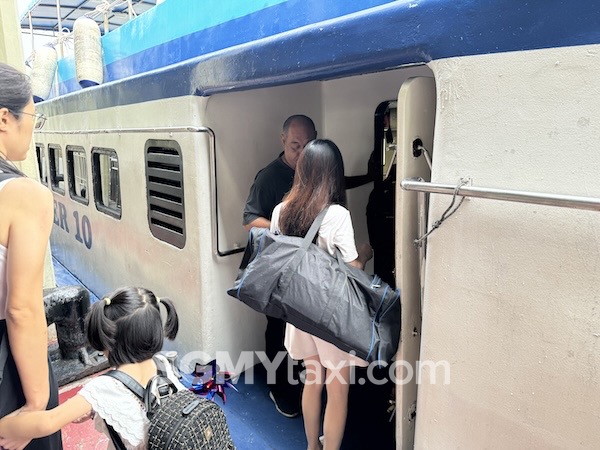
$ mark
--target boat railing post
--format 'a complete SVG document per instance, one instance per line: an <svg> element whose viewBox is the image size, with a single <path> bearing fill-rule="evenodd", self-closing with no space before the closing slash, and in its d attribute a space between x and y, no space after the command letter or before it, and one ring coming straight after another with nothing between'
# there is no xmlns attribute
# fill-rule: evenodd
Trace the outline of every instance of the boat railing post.
<svg viewBox="0 0 600 450"><path fill-rule="evenodd" d="M61 11L60 0L57 0L56 5L57 9L58 31L59 53L59 59L64 57L64 50L62 36L62 20Z"/></svg>

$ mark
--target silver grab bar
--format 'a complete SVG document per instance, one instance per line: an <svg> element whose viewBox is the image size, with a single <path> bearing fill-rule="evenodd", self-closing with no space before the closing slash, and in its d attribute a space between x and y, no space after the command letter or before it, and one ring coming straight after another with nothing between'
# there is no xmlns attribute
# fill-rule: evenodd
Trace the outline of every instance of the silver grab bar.
<svg viewBox="0 0 600 450"><path fill-rule="evenodd" d="M100 134L138 133L155 132L213 132L209 128L193 126L166 126L168 127L124 128L100 129L74 130L48 130L44 129L37 131L35 131L36 135L50 134L69 135Z"/></svg>
<svg viewBox="0 0 600 450"><path fill-rule="evenodd" d="M418 236L422 236L426 234L428 225L427 223L428 203L428 198L425 192L419 192L417 204L418 206ZM421 311L423 310L424 306L425 271L427 240L424 240L422 244L418 246L419 262L420 289ZM422 181L422 178L418 179Z"/></svg>
<svg viewBox="0 0 600 450"><path fill-rule="evenodd" d="M463 186L458 189L457 195L465 197L473 197L524 203L597 211L600 211L600 198L541 193L511 190L488 188L482 188L470 186ZM433 183L420 181L416 178L410 178L402 181L401 184L402 189L409 191L454 195L457 186L453 185Z"/></svg>

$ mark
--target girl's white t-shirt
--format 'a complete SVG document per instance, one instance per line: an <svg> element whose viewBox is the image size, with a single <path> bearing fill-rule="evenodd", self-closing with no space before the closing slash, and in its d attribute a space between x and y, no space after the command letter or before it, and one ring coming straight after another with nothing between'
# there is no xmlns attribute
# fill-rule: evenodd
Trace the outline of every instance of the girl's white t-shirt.
<svg viewBox="0 0 600 450"><path fill-rule="evenodd" d="M335 256L336 247L341 253L344 262L351 262L358 258L354 236L354 232L351 219L350 212L341 205L333 204L329 208L324 218L318 233L317 244L320 248L327 250L330 255ZM281 233L279 225L279 220L281 209L285 204L284 202L277 205L274 209L271 220L271 225L270 230L274 233Z"/></svg>

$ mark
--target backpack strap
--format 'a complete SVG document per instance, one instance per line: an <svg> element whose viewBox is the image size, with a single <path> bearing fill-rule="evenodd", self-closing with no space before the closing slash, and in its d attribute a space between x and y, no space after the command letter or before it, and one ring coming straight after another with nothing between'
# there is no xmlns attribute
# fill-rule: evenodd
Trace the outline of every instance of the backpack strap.
<svg viewBox="0 0 600 450"><path fill-rule="evenodd" d="M115 447L115 450L127 450L127 449L118 433L114 430L114 428L105 421L104 421L107 428L109 432L110 437L114 447Z"/></svg>
<svg viewBox="0 0 600 450"><path fill-rule="evenodd" d="M137 397L141 400L145 408L147 417L150 419L152 417L155 406L159 401L159 399L170 395L178 390L174 383L167 377L165 368L161 361L161 365L158 369L158 375L153 376L149 381L145 389L134 379L124 372L115 369L102 374L105 376L109 376L119 381ZM153 393L154 391L158 392L158 400ZM160 358L156 358L155 362Z"/></svg>
<svg viewBox="0 0 600 450"><path fill-rule="evenodd" d="M160 400L173 394L179 391L176 386L167 376L163 376L159 374L153 377L149 380L145 391L144 402L148 419L152 419L156 405L160 404ZM157 392L158 396L154 396L153 392Z"/></svg>
<svg viewBox="0 0 600 450"><path fill-rule="evenodd" d="M159 356L154 354L153 359L153 360L157 367L157 374L162 377L168 378L168 373L164 360Z"/></svg>
<svg viewBox="0 0 600 450"><path fill-rule="evenodd" d="M119 381L137 397L143 402L145 395L145 391L143 387L134 379L129 375L121 371L114 369L103 374L103 376L108 376L113 378Z"/></svg>
<svg viewBox="0 0 600 450"><path fill-rule="evenodd" d="M108 376L117 380L120 382L143 402L144 402L145 392L144 388L134 379L129 375L119 370L113 369L103 374L103 376ZM121 438L111 425L108 424L105 419L105 424L109 432L111 439L116 450L127 450Z"/></svg>

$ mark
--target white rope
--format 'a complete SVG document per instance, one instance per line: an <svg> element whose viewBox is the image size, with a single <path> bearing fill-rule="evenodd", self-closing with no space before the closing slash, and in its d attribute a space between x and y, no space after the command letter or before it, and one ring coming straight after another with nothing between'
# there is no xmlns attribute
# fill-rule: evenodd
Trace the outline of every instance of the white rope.
<svg viewBox="0 0 600 450"><path fill-rule="evenodd" d="M56 36L51 40L47 42L44 46L48 46L56 49L61 44L70 50L73 48L73 35L68 28L64 27L60 36ZM34 47L31 52L29 56L25 59L26 73L32 78L32 72L36 57L36 51Z"/></svg>
<svg viewBox="0 0 600 450"><path fill-rule="evenodd" d="M62 33L52 41L52 46L56 48L58 46L62 44L63 45L67 45L71 46L73 42L73 35L69 29L63 26Z"/></svg>
<svg viewBox="0 0 600 450"><path fill-rule="evenodd" d="M433 231L437 229L443 222L456 212L463 202L465 197L461 195L461 199L458 205L452 210L452 208L455 204L456 198L461 187L469 183L469 179L465 178L461 178L454 190L454 194L451 203L441 216L440 219L435 222L434 223L429 231L419 238L414 240L414 243L417 248L423 245L423 243Z"/></svg>
<svg viewBox="0 0 600 450"><path fill-rule="evenodd" d="M137 17L137 14L134 8L133 7L132 0L127 0L129 14L133 17Z"/></svg>
<svg viewBox="0 0 600 450"><path fill-rule="evenodd" d="M109 33L109 14L116 8L125 5L127 5L129 13L129 19L133 17L137 17L137 14L133 8L132 0L113 0L115 1L102 0L102 3L96 6L94 10L84 14L84 18L85 17L93 19L97 21L99 17L102 17L102 21L104 22L104 34Z"/></svg>
<svg viewBox="0 0 600 450"><path fill-rule="evenodd" d="M103 15L107 15L108 13L112 12L114 8L127 4L134 16L138 16L133 9L133 6L130 0L113 0L115 1L102 0L102 3L96 6L94 10L85 14L85 16L91 18L95 18Z"/></svg>

